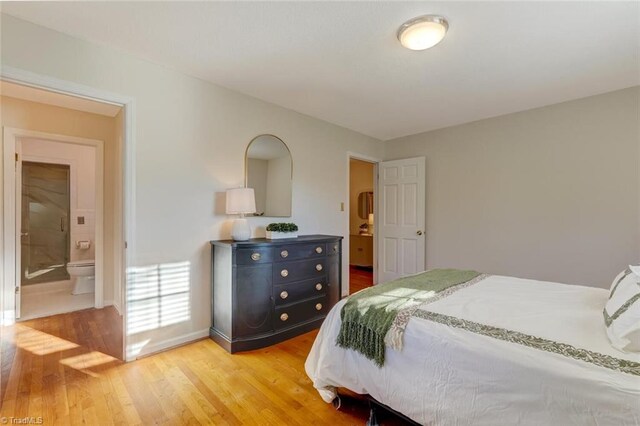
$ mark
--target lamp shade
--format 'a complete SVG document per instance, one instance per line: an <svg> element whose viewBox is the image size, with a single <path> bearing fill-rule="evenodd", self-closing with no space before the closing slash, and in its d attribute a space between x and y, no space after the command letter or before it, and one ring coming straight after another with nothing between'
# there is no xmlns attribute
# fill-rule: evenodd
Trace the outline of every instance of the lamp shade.
<svg viewBox="0 0 640 426"><path fill-rule="evenodd" d="M247 214L256 212L254 189L252 188L236 188L234 189L230 189L226 191L226 214Z"/></svg>

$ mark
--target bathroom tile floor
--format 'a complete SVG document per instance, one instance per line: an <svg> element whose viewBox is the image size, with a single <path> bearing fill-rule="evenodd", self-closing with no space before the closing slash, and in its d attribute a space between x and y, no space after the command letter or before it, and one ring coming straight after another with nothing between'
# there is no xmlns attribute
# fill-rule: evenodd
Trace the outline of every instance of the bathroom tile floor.
<svg viewBox="0 0 640 426"><path fill-rule="evenodd" d="M61 289L48 292L24 292L21 296L21 315L20 320L39 318L57 314L70 312L94 307L94 293L89 293L78 295L72 295L69 289Z"/></svg>

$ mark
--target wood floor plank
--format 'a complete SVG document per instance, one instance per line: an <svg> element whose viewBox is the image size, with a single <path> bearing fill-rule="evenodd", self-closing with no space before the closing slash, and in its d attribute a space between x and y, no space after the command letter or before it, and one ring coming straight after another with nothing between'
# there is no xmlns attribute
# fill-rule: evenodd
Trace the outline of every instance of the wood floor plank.
<svg viewBox="0 0 640 426"><path fill-rule="evenodd" d="M113 315L115 311L107 308L101 310L93 309L23 322L2 328L0 347L0 409L3 415L20 417L42 416L45 424L78 425L254 425L363 425L367 415L366 406L340 412L323 402L304 371L304 362L317 333L312 332L268 348L231 355L211 340L206 339L129 363L114 359L122 353L121 323ZM114 326L104 328L105 321Z"/></svg>
<svg viewBox="0 0 640 426"><path fill-rule="evenodd" d="M349 294L352 294L365 288L369 287L373 285L373 274L372 270L366 268L358 267L351 265L349 267Z"/></svg>

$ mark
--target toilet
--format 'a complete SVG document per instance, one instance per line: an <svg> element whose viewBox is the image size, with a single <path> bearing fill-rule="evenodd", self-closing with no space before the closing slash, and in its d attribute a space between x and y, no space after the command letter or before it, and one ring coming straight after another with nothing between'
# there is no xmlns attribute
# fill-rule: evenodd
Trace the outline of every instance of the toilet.
<svg viewBox="0 0 640 426"><path fill-rule="evenodd" d="M72 294L75 295L90 293L95 292L95 264L94 260L81 260L77 261L72 261L67 263L67 270L71 278L73 286Z"/></svg>

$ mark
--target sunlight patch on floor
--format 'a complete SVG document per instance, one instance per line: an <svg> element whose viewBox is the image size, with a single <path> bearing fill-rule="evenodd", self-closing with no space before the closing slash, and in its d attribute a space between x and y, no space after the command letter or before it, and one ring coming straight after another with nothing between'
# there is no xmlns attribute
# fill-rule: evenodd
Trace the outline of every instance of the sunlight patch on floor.
<svg viewBox="0 0 640 426"><path fill-rule="evenodd" d="M16 326L15 339L15 343L18 348L28 351L36 355L41 356L57 352L65 351L79 347L79 345L64 339L18 324Z"/></svg>
<svg viewBox="0 0 640 426"><path fill-rule="evenodd" d="M89 370L90 368L114 362L119 360L115 358L97 351L93 351L91 352L82 354L62 359L60 363L74 369L78 370L95 377L99 377L99 374Z"/></svg>

